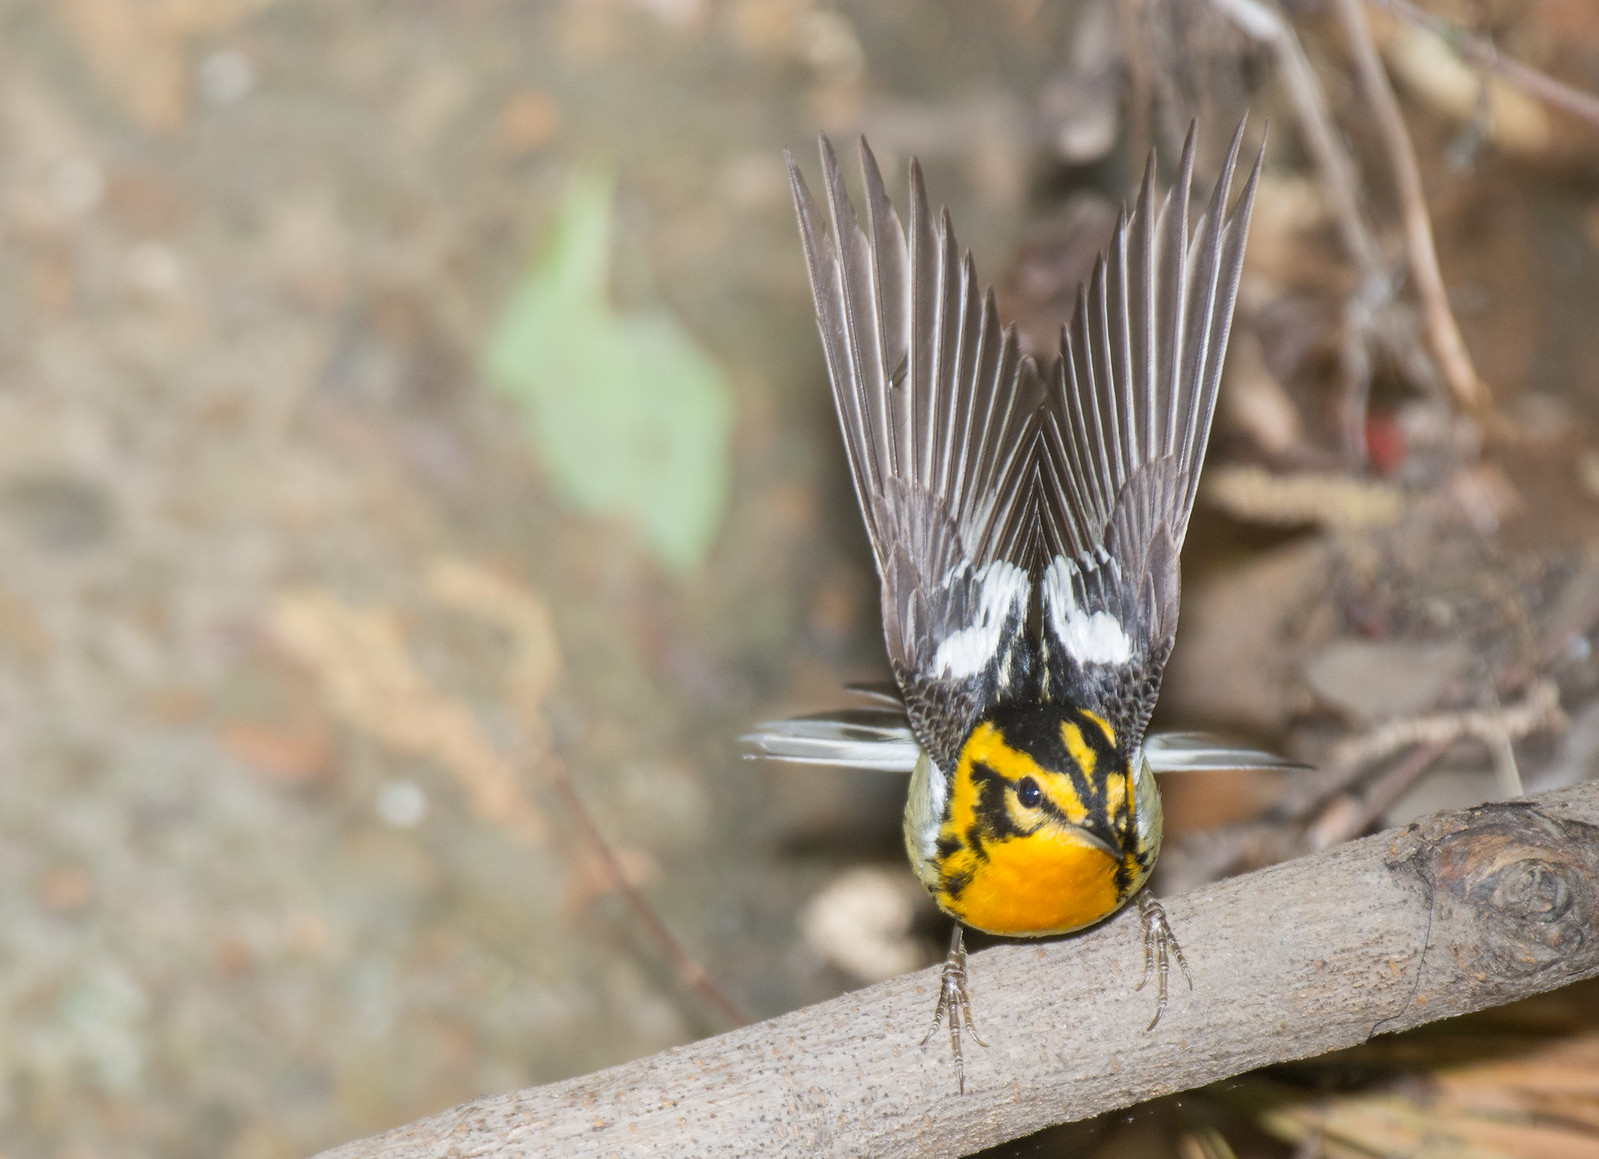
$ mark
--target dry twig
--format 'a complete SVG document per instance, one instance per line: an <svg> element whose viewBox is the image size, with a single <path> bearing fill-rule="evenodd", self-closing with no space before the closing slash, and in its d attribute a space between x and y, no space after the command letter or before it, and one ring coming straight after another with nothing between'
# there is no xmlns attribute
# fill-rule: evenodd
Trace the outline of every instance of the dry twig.
<svg viewBox="0 0 1599 1159"><path fill-rule="evenodd" d="M734 1027L745 1027L749 1022L694 957L690 955L634 884L621 861L577 791L563 761L552 749L537 754L535 762L557 793L563 798L588 843L607 868L617 892L660 950L668 958L682 983L697 993Z"/></svg>
<svg viewBox="0 0 1599 1159"><path fill-rule="evenodd" d="M1392 484L1339 473L1300 472L1293 474L1276 474L1256 465L1217 465L1206 472L1204 492L1208 502L1240 520L1276 526L1313 525L1331 529L1352 530L1388 526L1398 523L1404 512L1404 493Z"/></svg>
<svg viewBox="0 0 1599 1159"><path fill-rule="evenodd" d="M1599 127L1599 97L1558 80L1515 59L1501 55L1491 41L1468 33L1427 12L1409 0L1374 0L1403 19L1438 36L1466 61L1496 73L1552 106Z"/></svg>
<svg viewBox="0 0 1599 1159"><path fill-rule="evenodd" d="M1491 747L1566 724L1555 683L1542 679L1531 686L1520 701L1508 707L1437 713L1388 721L1333 746L1314 782L1279 806L1277 812L1285 819L1315 818L1306 826L1302 849L1320 849L1357 835L1374 823L1386 808L1452 744L1471 739ZM1349 788L1366 777L1373 765L1407 749L1417 750L1410 759L1400 762L1369 791L1358 795Z"/></svg>
<svg viewBox="0 0 1599 1159"><path fill-rule="evenodd" d="M1478 377L1451 309L1438 263L1419 165L1395 94L1377 52L1361 0L1335 0L1354 59L1360 85L1372 107L1394 175L1402 209L1407 255L1424 311L1431 346L1458 406L1478 411L1489 402L1486 387Z"/></svg>
<svg viewBox="0 0 1599 1159"><path fill-rule="evenodd" d="M1427 772L1446 749L1446 744L1425 743L1415 748L1391 768L1362 794L1341 794L1326 805L1305 831L1303 845L1310 850L1321 849L1349 840L1370 828L1401 795Z"/></svg>
<svg viewBox="0 0 1599 1159"><path fill-rule="evenodd" d="M528 741L527 762L564 801L590 851L604 867L611 886L674 968L681 983L697 993L735 1028L748 1025L745 1017L680 942L641 893L618 854L587 807L549 737L544 721L545 699L553 687L561 665L559 645L545 604L531 593L485 569L464 560L441 559L430 568L428 580L432 593L444 602L499 625L509 633L516 647L506 683Z"/></svg>
<svg viewBox="0 0 1599 1159"><path fill-rule="evenodd" d="M1334 746L1326 762L1327 780L1335 783L1402 749L1416 745L1446 746L1459 740L1470 739L1493 745L1502 737L1517 739L1538 731L1565 723L1559 703L1558 689L1552 681L1541 680L1530 687L1522 699L1511 707L1431 714L1391 721Z"/></svg>
<svg viewBox="0 0 1599 1159"><path fill-rule="evenodd" d="M1289 789L1268 818L1189 835L1180 845L1184 881L1217 881L1253 866L1276 863L1353 838L1369 829L1404 791L1428 771L1439 757L1460 740L1475 740L1494 749L1541 730L1565 725L1556 687L1550 680L1533 683L1522 700L1506 708L1439 713L1390 721L1335 746L1316 775ZM1352 788L1367 777L1375 764L1411 749L1363 792Z"/></svg>
<svg viewBox="0 0 1599 1159"><path fill-rule="evenodd" d="M1361 212L1359 185L1352 162L1332 122L1323 89L1292 26L1266 0L1210 0L1214 7L1247 35L1267 45L1274 54L1305 145L1321 175L1321 187L1335 215L1341 240L1364 280L1378 278L1387 281L1381 251Z"/></svg>
<svg viewBox="0 0 1599 1159"><path fill-rule="evenodd" d="M1366 460L1365 425L1372 370L1371 347L1385 339L1377 324L1393 300L1395 285L1379 244L1366 221L1354 163L1334 126L1323 89L1291 24L1266 0L1211 0L1212 5L1246 34L1267 45L1275 55L1300 133L1321 177L1321 187L1337 222L1340 238L1359 276L1359 285L1344 307L1344 337L1340 351L1340 367L1344 386L1340 423L1346 448L1358 463Z"/></svg>

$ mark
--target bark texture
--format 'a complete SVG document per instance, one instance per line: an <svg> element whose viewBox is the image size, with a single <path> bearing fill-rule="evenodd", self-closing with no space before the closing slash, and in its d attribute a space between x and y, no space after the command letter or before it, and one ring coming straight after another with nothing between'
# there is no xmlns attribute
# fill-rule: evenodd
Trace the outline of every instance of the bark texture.
<svg viewBox="0 0 1599 1159"><path fill-rule="evenodd" d="M1372 1036L1507 1002L1599 974L1599 781L1533 798L1449 813L1164 901L1194 974L1192 992L1176 977L1170 1005L1156 1030L1146 1032L1153 995L1133 992L1143 972L1141 930L1133 908L1085 934L1051 942L1007 944L971 956L970 975L979 1031L992 1046L966 1048L967 1096L957 1098L947 1035L919 1047L938 993L939 971L931 968L759 1024L579 1078L483 1099L323 1154L325 1159L418 1159L449 1156L939 1156L963 1154L1058 1123L1083 1118L1271 1064L1352 1046Z"/></svg>

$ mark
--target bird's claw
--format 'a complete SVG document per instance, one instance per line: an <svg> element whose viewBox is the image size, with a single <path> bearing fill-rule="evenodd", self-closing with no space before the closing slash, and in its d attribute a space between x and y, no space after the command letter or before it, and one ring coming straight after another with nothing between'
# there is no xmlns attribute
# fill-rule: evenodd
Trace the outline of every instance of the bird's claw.
<svg viewBox="0 0 1599 1159"><path fill-rule="evenodd" d="M1157 976L1156 1007L1154 1016L1146 1029L1151 1031L1160 1020L1168 1002L1168 980L1170 961L1174 957L1191 990L1193 986L1191 974L1179 944L1171 929L1164 909L1146 888L1138 894L1137 901L1144 930L1145 965L1143 978L1135 989L1141 991L1153 975Z"/></svg>
<svg viewBox="0 0 1599 1159"><path fill-rule="evenodd" d="M949 950L944 963L941 979L940 992L931 1027L920 1043L925 1046L931 1039L947 1015L959 1093L964 1095L964 1068L962 1050L962 1022L966 1031L979 1046L988 1047L975 1030L967 985L966 958L962 928L957 924L953 931Z"/></svg>

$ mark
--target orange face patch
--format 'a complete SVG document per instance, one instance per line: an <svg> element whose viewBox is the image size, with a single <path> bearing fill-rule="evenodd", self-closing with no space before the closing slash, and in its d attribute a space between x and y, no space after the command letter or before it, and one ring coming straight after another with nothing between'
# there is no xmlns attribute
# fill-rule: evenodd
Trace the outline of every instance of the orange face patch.
<svg viewBox="0 0 1599 1159"><path fill-rule="evenodd" d="M1113 913L1127 897L1136 868L1121 849L1129 815L1129 780L1125 765L1113 747L1109 726L1088 712L1042 706L1037 717L983 721L973 731L961 751L934 862L940 877L932 892L943 911L980 930L1014 936L1041 936L1083 928Z"/></svg>
<svg viewBox="0 0 1599 1159"><path fill-rule="evenodd" d="M975 823L980 828L992 829L994 818L982 818L985 780L990 775L1013 785L1029 777L1065 819L1074 824L1081 824L1087 820L1087 810L1069 777L1043 767L1028 754L1009 745L1001 731L991 723L982 723L974 730L963 748L952 790L949 819L943 827L944 833L964 837ZM1006 811L1013 827L1028 829L1037 825L1039 818L1021 807L1013 794L1005 794Z"/></svg>

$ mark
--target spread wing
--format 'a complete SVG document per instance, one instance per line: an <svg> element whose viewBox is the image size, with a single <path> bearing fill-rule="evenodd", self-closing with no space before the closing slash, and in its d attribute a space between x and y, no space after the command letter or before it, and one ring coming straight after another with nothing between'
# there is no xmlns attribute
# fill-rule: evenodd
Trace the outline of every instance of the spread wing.
<svg viewBox="0 0 1599 1159"><path fill-rule="evenodd" d="M1108 250L1079 294L1078 306L1048 384L1042 427L1038 504L1046 561L1040 581L1043 695L1093 708L1106 717L1128 756L1137 751L1152 710L1178 623L1179 559L1206 448L1232 317L1260 158L1230 215L1224 212L1244 129L1240 123L1208 208L1190 237L1188 221L1194 135L1191 129L1176 183L1157 205L1152 159L1132 215L1123 214Z"/></svg>
<svg viewBox="0 0 1599 1159"><path fill-rule="evenodd" d="M992 291L980 287L971 257L960 249L946 213L931 214L919 166L911 163L909 231L889 203L874 156L861 141L866 220L858 220L826 137L820 141L830 233L791 157L789 167L818 321L851 471L880 573L887 650L913 732L934 761L947 771L976 718L1009 687L1029 678L1035 660L1026 635L1038 525L1031 512L1036 448L1043 396L1042 378L1032 360L1020 354L1014 331L999 324Z"/></svg>
<svg viewBox="0 0 1599 1159"><path fill-rule="evenodd" d="M750 755L788 762L829 765L886 772L909 773L917 763L920 747L907 722L905 709L896 695L891 705L838 711L786 720L764 722L743 739L755 749Z"/></svg>
<svg viewBox="0 0 1599 1159"><path fill-rule="evenodd" d="M1148 735L1144 740L1144 753L1152 769L1158 773L1252 770L1305 770L1313 767L1270 752L1231 742L1224 738L1205 733L1189 732L1165 732ZM882 765L878 767L898 769L898 766Z"/></svg>

